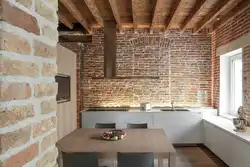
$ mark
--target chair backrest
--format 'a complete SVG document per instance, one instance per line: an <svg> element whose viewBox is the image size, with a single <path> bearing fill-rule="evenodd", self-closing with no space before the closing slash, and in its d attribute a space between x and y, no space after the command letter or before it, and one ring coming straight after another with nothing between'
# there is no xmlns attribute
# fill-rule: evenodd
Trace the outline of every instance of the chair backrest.
<svg viewBox="0 0 250 167"><path fill-rule="evenodd" d="M115 129L116 125L115 123L96 123L95 126L95 128L104 128L111 129Z"/></svg>
<svg viewBox="0 0 250 167"><path fill-rule="evenodd" d="M128 123L127 126L127 128L132 129L134 128L139 129L147 129L148 128L147 123L136 124Z"/></svg>
<svg viewBox="0 0 250 167"><path fill-rule="evenodd" d="M93 167L97 167L99 166L98 162L98 158L96 153L64 153L63 151L62 155L63 161L63 167Z"/></svg>
<svg viewBox="0 0 250 167"><path fill-rule="evenodd" d="M152 153L118 153L117 157L118 165L117 167L154 167L154 154Z"/></svg>

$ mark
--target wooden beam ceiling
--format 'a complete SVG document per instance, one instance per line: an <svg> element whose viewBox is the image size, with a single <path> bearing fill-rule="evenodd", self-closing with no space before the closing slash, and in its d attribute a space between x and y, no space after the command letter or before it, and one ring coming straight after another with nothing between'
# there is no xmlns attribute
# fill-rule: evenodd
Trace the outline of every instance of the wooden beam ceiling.
<svg viewBox="0 0 250 167"><path fill-rule="evenodd" d="M240 12L249 6L250 0L218 0L214 1L206 0L190 0L190 3L185 0L175 0L171 2L167 2L167 0L144 1L136 0L127 1L107 0L103 1L87 0L60 0L59 3L58 17L61 23L62 23L70 29L76 29L74 28L76 22L82 30L82 26L86 29L87 33L91 33L92 28L100 28L104 26L104 20L115 20L119 31L122 32L124 28L134 28L135 34L139 28L149 28L151 35L156 27L157 28L164 29L165 34L171 28L180 28L180 32L183 33L188 28L193 28L195 33L200 31L202 29L207 28L212 26L213 30L219 27L236 14ZM216 19L220 17L220 21ZM78 5L83 5L82 8ZM120 6L125 8L120 9ZM185 11L191 11L188 13ZM202 19L200 15L200 14L202 14ZM167 19L166 22L163 20ZM88 9L86 10L81 9Z"/></svg>
<svg viewBox="0 0 250 167"><path fill-rule="evenodd" d="M237 14L244 10L250 6L250 0L242 0L242 2L241 2L237 5L225 15L221 18L220 19L220 20L213 25L213 31L215 30L225 23L231 18Z"/></svg>
<svg viewBox="0 0 250 167"><path fill-rule="evenodd" d="M234 1L232 0L220 0L206 16L200 21L198 23L194 30L195 33L199 32L202 29L213 20L224 10L228 7L228 3L229 5L231 1Z"/></svg>
<svg viewBox="0 0 250 167"><path fill-rule="evenodd" d="M171 7L171 12L169 18L167 20L166 24L165 33L168 32L173 20L173 19L175 16L177 12L176 11L178 10L178 6L179 7L182 0L175 0L175 4L174 2L172 9Z"/></svg>
<svg viewBox="0 0 250 167"><path fill-rule="evenodd" d="M150 34L153 34L153 30L155 25L156 20L157 22L157 16L158 18L157 14L157 10L158 11L161 5L162 0L156 0L156 2L153 15L152 22L150 28Z"/></svg>
<svg viewBox="0 0 250 167"><path fill-rule="evenodd" d="M104 22L102 17L94 1L95 0L84 0L85 2L85 3L96 20L98 24L102 27L104 26Z"/></svg>
<svg viewBox="0 0 250 167"><path fill-rule="evenodd" d="M192 20L199 12L202 8L206 1L207 0L198 0L195 5L191 12L190 12L188 16L180 27L181 34L182 33L187 29L187 28L189 24Z"/></svg>
<svg viewBox="0 0 250 167"><path fill-rule="evenodd" d="M131 2L132 6L132 11L133 21L135 33L137 32L138 24L137 18L135 17L137 17L136 14L136 0L132 0Z"/></svg>
<svg viewBox="0 0 250 167"><path fill-rule="evenodd" d="M77 7L75 3L72 2L72 0L60 0L60 1L67 9L73 16L74 17L75 17L80 24L86 29L88 33L91 33L91 28L89 24Z"/></svg>
<svg viewBox="0 0 250 167"><path fill-rule="evenodd" d="M72 21L70 21L70 19L63 13L59 11L57 12L59 19L59 21L69 28L69 29L73 29L74 26L73 25Z"/></svg>
<svg viewBox="0 0 250 167"><path fill-rule="evenodd" d="M122 30L122 25L119 12L116 2L116 0L109 0L109 3L113 13L113 15L115 19L118 26L119 32L122 33L123 29Z"/></svg>

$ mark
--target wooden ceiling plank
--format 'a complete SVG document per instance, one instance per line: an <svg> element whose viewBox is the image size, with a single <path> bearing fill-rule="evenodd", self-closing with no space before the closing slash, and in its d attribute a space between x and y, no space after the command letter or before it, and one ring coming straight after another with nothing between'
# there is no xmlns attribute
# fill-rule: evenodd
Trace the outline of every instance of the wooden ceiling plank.
<svg viewBox="0 0 250 167"><path fill-rule="evenodd" d="M160 8L162 0L156 0L156 4L154 10L152 21L150 29L150 34L153 34L154 27L156 20L157 22L157 16L158 18L157 14L157 10Z"/></svg>
<svg viewBox="0 0 250 167"><path fill-rule="evenodd" d="M118 9L118 7L116 3L116 0L109 0L109 3L111 7L113 14L119 29L119 32L122 33L123 32L122 25L119 12Z"/></svg>
<svg viewBox="0 0 250 167"><path fill-rule="evenodd" d="M72 21L70 21L70 20L66 15L59 11L57 12L59 19L59 21L69 28L69 29L73 29L74 27Z"/></svg>
<svg viewBox="0 0 250 167"><path fill-rule="evenodd" d="M138 25L138 21L136 15L136 10L137 12L136 7L136 0L132 0L131 5L132 3L132 11L133 21L135 33L137 33Z"/></svg>
<svg viewBox="0 0 250 167"><path fill-rule="evenodd" d="M84 18L82 14L77 7L76 4L73 3L72 0L60 0L60 1L67 9L72 15L72 16L76 18L76 19L87 31L87 32L91 34L91 29L89 24L85 18Z"/></svg>
<svg viewBox="0 0 250 167"><path fill-rule="evenodd" d="M191 12L190 12L188 16L183 23L180 28L182 30L179 32L183 33L185 31L192 20L199 12L202 8L206 1L207 0L198 0Z"/></svg>
<svg viewBox="0 0 250 167"><path fill-rule="evenodd" d="M168 32L173 21L173 19L177 13L176 11L177 11L180 5L182 0L175 0L175 2L173 6L172 5L171 10L169 18L167 20L165 31L165 33Z"/></svg>
<svg viewBox="0 0 250 167"><path fill-rule="evenodd" d="M224 16L221 18L220 19L220 20L213 25L213 31L214 31L218 28L223 25L231 18L236 15L250 6L250 0L243 0Z"/></svg>
<svg viewBox="0 0 250 167"><path fill-rule="evenodd" d="M194 29L194 33L196 33L200 31L202 29L213 20L224 10L227 8L231 1L234 1L232 0L220 0L206 16L200 21L199 21L197 25Z"/></svg>
<svg viewBox="0 0 250 167"><path fill-rule="evenodd" d="M102 17L94 1L95 0L84 0L86 5L87 6L94 17L99 25L101 25L102 28L104 26L104 22Z"/></svg>

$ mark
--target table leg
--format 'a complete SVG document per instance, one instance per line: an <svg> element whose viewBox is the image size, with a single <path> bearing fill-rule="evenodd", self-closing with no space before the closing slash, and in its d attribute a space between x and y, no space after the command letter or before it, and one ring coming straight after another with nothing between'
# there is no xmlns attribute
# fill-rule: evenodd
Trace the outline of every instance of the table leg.
<svg viewBox="0 0 250 167"><path fill-rule="evenodd" d="M60 151L58 151L58 155L57 160L58 167L63 167L62 154L62 152Z"/></svg>
<svg viewBox="0 0 250 167"><path fill-rule="evenodd" d="M158 158L158 167L163 167L163 160L165 159L161 158Z"/></svg>
<svg viewBox="0 0 250 167"><path fill-rule="evenodd" d="M168 163L168 167L176 167L176 155L174 154L170 154L169 156Z"/></svg>

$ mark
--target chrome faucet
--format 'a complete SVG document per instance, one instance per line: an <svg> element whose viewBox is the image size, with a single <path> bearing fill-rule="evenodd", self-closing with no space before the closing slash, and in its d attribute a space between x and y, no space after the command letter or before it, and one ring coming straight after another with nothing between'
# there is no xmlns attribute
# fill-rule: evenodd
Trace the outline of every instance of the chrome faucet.
<svg viewBox="0 0 250 167"><path fill-rule="evenodd" d="M174 100L172 99L171 101L172 111L175 111L174 104Z"/></svg>

